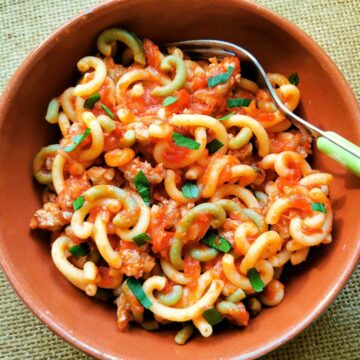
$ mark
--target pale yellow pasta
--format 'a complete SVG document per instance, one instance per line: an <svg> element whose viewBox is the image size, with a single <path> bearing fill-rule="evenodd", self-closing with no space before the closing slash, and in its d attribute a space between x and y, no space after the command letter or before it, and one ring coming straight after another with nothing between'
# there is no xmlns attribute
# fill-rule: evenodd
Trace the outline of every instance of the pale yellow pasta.
<svg viewBox="0 0 360 360"><path fill-rule="evenodd" d="M77 64L78 68L81 72L85 72L92 68L94 69L94 73L93 78L89 81L85 83L77 85L72 92L76 96L89 96L97 92L104 82L107 74L107 70L105 65L103 61L96 57L88 56L81 59Z"/></svg>
<svg viewBox="0 0 360 360"><path fill-rule="evenodd" d="M313 173L302 178L299 182L300 185L305 186L313 186L330 185L333 179L333 175L326 173Z"/></svg>
<svg viewBox="0 0 360 360"><path fill-rule="evenodd" d="M70 129L71 125L69 120L67 116L64 112L60 112L59 115L58 120L58 124L61 132L63 136L66 136L68 133Z"/></svg>
<svg viewBox="0 0 360 360"><path fill-rule="evenodd" d="M240 81L239 82L239 86L240 88L250 92L254 94L256 94L259 88L257 84L254 82L248 79L241 77Z"/></svg>
<svg viewBox="0 0 360 360"><path fill-rule="evenodd" d="M251 129L258 141L258 152L260 156L265 157L269 152L270 148L268 135L266 131L262 125L256 120L248 116L244 115L233 115L227 120L223 121L224 126L228 129L232 127L241 127L239 128L247 127Z"/></svg>
<svg viewBox="0 0 360 360"><path fill-rule="evenodd" d="M232 177L230 181L234 179L239 178L238 182L243 186L246 186L252 183L254 183L257 175L257 171L252 167L248 165L240 164L242 165L234 165L231 169L231 177Z"/></svg>
<svg viewBox="0 0 360 360"><path fill-rule="evenodd" d="M193 319L193 323L203 337L209 337L211 336L213 332L213 328L212 327L209 323L203 316L200 316Z"/></svg>
<svg viewBox="0 0 360 360"><path fill-rule="evenodd" d="M94 224L93 235L96 245L101 255L104 259L109 265L111 267L115 269L119 269L122 263L122 259L120 253L112 248L107 235L107 226L106 222L102 219L102 215L100 212L97 216Z"/></svg>
<svg viewBox="0 0 360 360"><path fill-rule="evenodd" d="M71 227L73 232L75 236L79 237L81 239L86 239L92 235L94 224L88 221L84 221L90 210L96 207L104 207L109 208L112 212L116 212L120 211L121 207L120 203L117 199L107 198L102 199L98 199L94 201L88 202L90 201L85 201L82 207L76 211L74 213L71 220Z"/></svg>
<svg viewBox="0 0 360 360"><path fill-rule="evenodd" d="M296 203L296 199L295 199L291 197L282 197L278 199L277 199L269 208L265 218L266 223L272 225L276 224L280 219L281 215L286 211L293 208L296 208L297 204Z"/></svg>
<svg viewBox="0 0 360 360"><path fill-rule="evenodd" d="M277 155L274 165L274 168L278 175L284 177L286 177L290 175L292 170L291 169L289 165L291 163L298 163L300 166L301 171L304 176L309 174L312 171L310 165L307 163L302 155L296 152L292 151L284 151Z"/></svg>
<svg viewBox="0 0 360 360"><path fill-rule="evenodd" d="M143 290L152 303L149 309L155 314L160 317L167 320L181 322L191 320L202 315L205 310L213 305L221 293L224 283L220 280L213 280L209 288L203 296L195 303L185 308L173 308L163 305L157 300L153 294L154 289L160 291L166 286L166 278L158 276L152 276L143 283Z"/></svg>
<svg viewBox="0 0 360 360"><path fill-rule="evenodd" d="M278 123L269 127L267 125L266 128L269 132L279 133L288 130L292 125L291 121L290 121L286 119Z"/></svg>
<svg viewBox="0 0 360 360"><path fill-rule="evenodd" d="M85 262L83 269L78 269L66 259L71 255L68 251L70 247L74 245L70 238L66 236L61 236L55 240L52 246L51 251L52 258L57 269L74 285L80 289L86 292L87 296L93 296L96 294L97 286L96 284L99 280L98 275L98 271L96 266L93 262L89 261Z"/></svg>
<svg viewBox="0 0 360 360"><path fill-rule="evenodd" d="M172 170L167 170L166 175L164 182L164 186L166 191L170 198L180 203L184 203L193 202L197 200L194 198L189 198L184 196L181 191L179 191L176 185L175 180L175 172Z"/></svg>
<svg viewBox="0 0 360 360"><path fill-rule="evenodd" d="M135 116L130 110L123 108L119 108L117 112L117 115L121 122L125 124L129 124L134 122L136 120Z"/></svg>
<svg viewBox="0 0 360 360"><path fill-rule="evenodd" d="M284 84L286 85L281 85L279 89L278 90L278 95L279 93L281 99L284 104L290 111L294 111L298 105L300 100L300 91L295 85L291 84Z"/></svg>
<svg viewBox="0 0 360 360"><path fill-rule="evenodd" d="M269 306L274 306L278 305L283 299L284 297L284 286L277 280L273 280L267 285L272 288L271 295L272 296L268 296L266 291L260 294L259 298L262 304Z"/></svg>
<svg viewBox="0 0 360 360"><path fill-rule="evenodd" d="M137 205L140 209L140 214L135 225L130 229L124 229L117 227L116 233L122 240L129 241L133 241L133 237L140 234L145 233L150 223L150 208L146 205L141 197L137 193L132 193L132 198L134 198ZM121 224L121 218L120 220L117 215L113 220L113 223L118 226L122 225Z"/></svg>
<svg viewBox="0 0 360 360"><path fill-rule="evenodd" d="M65 184L64 177L64 164L65 166L66 159L63 155L59 154L57 154L54 159L52 165L52 179L55 190L58 194L60 194L64 188Z"/></svg>
<svg viewBox="0 0 360 360"><path fill-rule="evenodd" d="M207 175L206 179L208 180L204 183L204 187L202 190L201 195L203 198L207 198L212 197L215 193L216 189L218 186L218 181L221 174L227 165L231 165L232 163L232 157L228 155L225 155L224 157L218 158L216 162L212 162L208 167L206 171Z"/></svg>
<svg viewBox="0 0 360 360"><path fill-rule="evenodd" d="M235 286L241 289L247 293L251 293L254 291L252 286L248 278L240 273L238 271L235 266L234 261L234 257L229 254L225 254L222 259L222 267L225 275L230 282ZM260 274L261 279L265 285L269 283L272 280L274 272L273 268L269 262L265 260L260 260L256 263L255 268Z"/></svg>
<svg viewBox="0 0 360 360"><path fill-rule="evenodd" d="M62 94L60 98L60 102L63 110L68 118L73 122L76 121L76 115L74 106L73 102L74 98L74 87L69 87L69 88L65 90Z"/></svg>
<svg viewBox="0 0 360 360"><path fill-rule="evenodd" d="M211 117L206 115L192 114L181 114L179 115L175 115L170 119L169 123L176 126L180 126L189 127L187 126L195 127L193 126L199 127L203 127L213 131L215 133L216 139L224 145L217 151L217 154L224 154L227 152L228 144L228 135L226 129L223 124L219 121Z"/></svg>
<svg viewBox="0 0 360 360"><path fill-rule="evenodd" d="M103 152L104 146L104 138L102 129L99 122L95 116L90 112L83 112L82 119L91 130L90 134L92 139L91 145L89 148L82 151L79 156L79 161L87 161L95 159Z"/></svg>
<svg viewBox="0 0 360 360"><path fill-rule="evenodd" d="M251 245L241 263L240 267L240 271L245 275L249 269L253 268L265 251L267 252L267 257L276 253L280 249L282 242L282 240L278 233L274 231L267 231L259 236Z"/></svg>
<svg viewBox="0 0 360 360"><path fill-rule="evenodd" d="M267 76L271 83L273 87L279 87L283 85L286 85L290 83L288 79L288 78L281 74L277 73L267 73Z"/></svg>
<svg viewBox="0 0 360 360"><path fill-rule="evenodd" d="M161 139L167 138L171 133L171 128L167 125L165 124L161 125L155 124L151 124L149 127L149 135L156 138Z"/></svg>
<svg viewBox="0 0 360 360"><path fill-rule="evenodd" d="M289 261L292 254L292 253L285 248L279 252L267 258L267 259L274 268L278 268L283 266L284 265Z"/></svg>
<svg viewBox="0 0 360 360"><path fill-rule="evenodd" d="M189 167L189 168L185 174L186 179L195 180L199 177L202 172L202 170L201 166L197 165L193 165Z"/></svg>
<svg viewBox="0 0 360 360"><path fill-rule="evenodd" d="M292 265L297 265L305 261L308 255L310 248L308 247L294 252L291 254L290 261Z"/></svg>
<svg viewBox="0 0 360 360"><path fill-rule="evenodd" d="M184 285L188 284L191 280L191 278L186 277L183 272L179 271L172 266L171 263L164 259L160 260L161 267L165 275L171 280L175 283L179 284Z"/></svg>
<svg viewBox="0 0 360 360"><path fill-rule="evenodd" d="M238 185L230 184L226 184L219 187L211 198L211 201L214 202L223 198L230 196L235 196L241 200L248 208L255 208L259 207L259 203L258 201L252 192L244 187Z"/></svg>
<svg viewBox="0 0 360 360"><path fill-rule="evenodd" d="M329 234L331 230L333 218L331 209L328 209L327 214L326 212L325 220L321 228L320 232L312 233L314 234L309 235L302 230L305 221L300 218L294 218L291 220L289 230L292 237L295 240L299 243L306 246L313 246L322 243Z"/></svg>
<svg viewBox="0 0 360 360"><path fill-rule="evenodd" d="M158 73L153 72L147 69L134 69L128 72L127 72L120 78L116 84L116 98L119 103L121 98L126 92L130 86L132 84L138 81L147 81L154 82L158 83L162 85L167 85L172 81L165 76Z"/></svg>
<svg viewBox="0 0 360 360"><path fill-rule="evenodd" d="M250 247L250 243L247 239L248 236L253 236L257 235L259 231L257 226L253 223L251 222L247 222L239 225L236 229L234 234L235 244L235 249L240 253L244 255L247 253Z"/></svg>

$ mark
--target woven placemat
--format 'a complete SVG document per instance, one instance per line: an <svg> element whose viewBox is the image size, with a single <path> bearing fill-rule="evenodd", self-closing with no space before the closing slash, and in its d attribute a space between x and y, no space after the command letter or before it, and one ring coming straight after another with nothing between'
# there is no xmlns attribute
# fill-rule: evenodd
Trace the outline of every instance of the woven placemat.
<svg viewBox="0 0 360 360"><path fill-rule="evenodd" d="M260 4L264 5L292 21L309 34L319 43L335 62L349 82L358 98L360 98L360 65L358 57L360 50L360 0L260 0ZM22 62L26 55L52 31L65 21L79 12L99 2L99 0L0 0L0 92L18 65ZM358 268L344 289L331 306L319 320L296 338L263 359L269 360L302 359L306 360L351 359L360 359L359 331L360 327L360 272ZM52 333L36 319L17 297L2 273L0 271L0 359L90 359L70 346Z"/></svg>

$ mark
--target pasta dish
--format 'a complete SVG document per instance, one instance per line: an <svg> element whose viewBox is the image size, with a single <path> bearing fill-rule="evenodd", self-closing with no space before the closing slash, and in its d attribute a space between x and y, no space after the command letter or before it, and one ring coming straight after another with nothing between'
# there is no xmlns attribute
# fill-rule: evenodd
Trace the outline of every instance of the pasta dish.
<svg viewBox="0 0 360 360"><path fill-rule="evenodd" d="M51 231L51 255L55 266L71 283L91 297L117 304L117 326L124 331L130 322L135 322L150 332L170 323L179 323L175 341L183 345L196 331L205 337L211 336L214 327L227 323L243 327L265 307L277 306L284 298L285 290L280 278L285 264L297 265L305 261L311 247L331 243L332 213L329 191L332 175L312 169L306 159L311 152L312 137L300 126L296 127L276 108L267 90L262 89L242 68L237 57L211 58L207 61L191 59L178 48L161 49L148 39L141 40L133 33L117 28L102 31L97 40L98 54L80 59L77 66L82 75L78 82L50 101L46 115L47 122L58 125L62 136L59 143L42 147L33 161L33 175L45 188L42 197L43 207L36 211L30 222L30 229L43 229ZM285 105L292 111L299 105L298 74L288 76L269 72L268 77Z"/></svg>

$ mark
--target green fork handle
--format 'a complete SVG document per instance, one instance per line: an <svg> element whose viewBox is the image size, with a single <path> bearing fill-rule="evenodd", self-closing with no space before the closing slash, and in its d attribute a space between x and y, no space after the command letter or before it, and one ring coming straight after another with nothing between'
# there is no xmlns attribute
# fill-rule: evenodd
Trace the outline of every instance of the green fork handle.
<svg viewBox="0 0 360 360"><path fill-rule="evenodd" d="M354 174L360 178L360 147L352 143L346 139L339 135L333 132L327 131L325 134L330 138L339 143L351 149L351 151L358 156L356 156L348 152L339 146L324 137L319 137L317 140L317 146L319 150L350 170Z"/></svg>

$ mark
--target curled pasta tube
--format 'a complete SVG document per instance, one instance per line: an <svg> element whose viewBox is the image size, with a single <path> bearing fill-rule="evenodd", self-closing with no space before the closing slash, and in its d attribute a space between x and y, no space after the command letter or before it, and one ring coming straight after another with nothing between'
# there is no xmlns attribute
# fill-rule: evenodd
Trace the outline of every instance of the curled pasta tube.
<svg viewBox="0 0 360 360"><path fill-rule="evenodd" d="M53 161L52 168L52 179L55 190L58 195L62 190L63 190L65 186L64 175L64 169L65 161L66 161L65 157L60 154L57 154L54 159Z"/></svg>
<svg viewBox="0 0 360 360"><path fill-rule="evenodd" d="M282 213L289 209L294 208L298 208L299 205L297 205L296 199L290 196L288 197L282 197L276 200L269 208L267 214L265 218L266 223L272 225L276 224L280 219Z"/></svg>
<svg viewBox="0 0 360 360"><path fill-rule="evenodd" d="M190 226L196 219L198 215L203 214L210 214L214 217L211 223L211 227L217 228L221 226L224 222L226 218L226 214L222 207L218 205L211 203L203 203L194 207L186 213L179 222L176 227L176 232L173 241L171 245L169 254L172 265L178 270L183 268L182 251L183 243L182 239L186 232Z"/></svg>
<svg viewBox="0 0 360 360"><path fill-rule="evenodd" d="M183 290L182 286L178 285L174 285L170 293L166 294L159 293L157 294L157 298L161 304L168 306L172 306L179 302L181 298L183 295Z"/></svg>
<svg viewBox="0 0 360 360"><path fill-rule="evenodd" d="M239 82L239 86L240 88L248 91L254 94L258 91L259 87L258 86L256 83L248 79L241 77Z"/></svg>
<svg viewBox="0 0 360 360"><path fill-rule="evenodd" d="M91 95L97 91L98 91L104 82L106 78L107 72L106 66L102 60L96 57L88 56L81 59L77 64L78 68L81 72L85 72L91 68L95 69L94 73L94 77L88 82L83 84L79 84L75 87L73 91L73 95L78 96L87 96Z"/></svg>
<svg viewBox="0 0 360 360"><path fill-rule="evenodd" d="M182 329L178 331L174 339L176 343L180 345L184 345L189 339L193 334L194 329L192 325L190 324L186 325L182 328Z"/></svg>
<svg viewBox="0 0 360 360"><path fill-rule="evenodd" d="M289 261L292 254L286 248L268 258L267 259L274 268L279 268Z"/></svg>
<svg viewBox="0 0 360 360"><path fill-rule="evenodd" d="M47 111L45 118L49 123L54 124L58 122L59 110L60 106L59 101L55 98L50 101L48 106Z"/></svg>
<svg viewBox="0 0 360 360"><path fill-rule="evenodd" d="M170 83L170 80L166 77L157 73L151 71L147 69L134 69L128 72L127 72L120 78L116 84L116 98L119 103L123 95L124 95L131 84L137 81L147 81L156 82L162 85L166 85Z"/></svg>
<svg viewBox="0 0 360 360"><path fill-rule="evenodd" d="M219 313L226 316L229 316L229 318L234 320L238 325L247 325L250 316L246 316L248 317L242 321L237 320L236 316L233 316L241 309L245 310L245 306L242 303L236 304L232 302L228 301L221 301L217 303L216 308Z"/></svg>
<svg viewBox="0 0 360 360"><path fill-rule="evenodd" d="M252 209L242 208L239 204L234 201L225 199L221 199L216 201L217 205L219 205L228 213L233 214L237 213L238 214L242 214L242 216L249 220L253 221L257 227L260 233L267 231L267 225L265 222L264 217Z"/></svg>
<svg viewBox="0 0 360 360"><path fill-rule="evenodd" d="M300 185L305 186L313 186L330 185L333 179L333 175L326 173L313 173L302 178L299 182Z"/></svg>
<svg viewBox="0 0 360 360"><path fill-rule="evenodd" d="M131 148L127 148L121 149L117 148L106 152L104 156L105 161L108 166L113 167L118 167L123 166L127 164L131 161L132 161L136 154L135 153Z"/></svg>
<svg viewBox="0 0 360 360"><path fill-rule="evenodd" d="M146 205L141 197L137 194L133 192L132 197L135 201L136 205L140 208L140 214L135 225L130 229L123 229L120 227L123 220L118 213L113 220L113 222L117 227L116 232L118 236L122 239L126 241L133 241L133 237L142 233L145 233L150 223L150 208Z"/></svg>
<svg viewBox="0 0 360 360"><path fill-rule="evenodd" d="M64 137L67 135L70 129L71 125L69 120L67 116L64 112L60 112L58 119L58 124L61 132Z"/></svg>
<svg viewBox="0 0 360 360"><path fill-rule="evenodd" d="M267 257L276 253L280 248L282 243L282 239L278 233L274 231L269 231L262 234L252 243L247 252L240 265L240 270L243 274L247 274L248 270L254 267L260 258L266 250Z"/></svg>
<svg viewBox="0 0 360 360"><path fill-rule="evenodd" d="M174 162L166 160L163 156L166 152L169 146L169 142L165 140L161 140L157 142L154 148L153 155L154 159L159 163L163 163L166 168L174 169L184 167L189 165L193 163L199 159L203 153L206 147L207 137L205 129L202 127L200 127L195 130L195 141L199 143L200 145L199 149L189 151L185 158L182 159L178 162Z"/></svg>
<svg viewBox="0 0 360 360"><path fill-rule="evenodd" d="M96 218L95 222L94 227L93 235L98 249L101 255L109 265L111 267L115 269L120 269L122 262L121 254L117 251L113 250L108 238L107 233L107 226L106 222L102 218L101 212Z"/></svg>
<svg viewBox="0 0 360 360"><path fill-rule="evenodd" d="M164 182L165 189L170 198L180 203L184 203L193 202L197 200L198 199L192 198L188 198L183 195L181 191L178 190L175 181L175 172L172 170L167 170L166 175Z"/></svg>
<svg viewBox="0 0 360 360"><path fill-rule="evenodd" d="M142 65L146 64L145 54L140 39L138 39L136 35L124 30L117 28L112 28L104 31L98 36L97 41L97 45L98 49L103 55L107 56L111 56L111 44L115 41L120 41L126 44L131 50L134 56L134 60L138 63Z"/></svg>
<svg viewBox="0 0 360 360"><path fill-rule="evenodd" d="M194 114L178 114L180 115L175 115L169 120L170 124L178 126L192 126L208 128L214 132L217 140L221 142L224 145L215 153L220 154L224 154L227 152L228 144L228 136L227 131L223 124L219 121L212 117L206 115Z"/></svg>
<svg viewBox="0 0 360 360"><path fill-rule="evenodd" d="M160 260L161 267L163 271L167 278L168 278L175 283L183 285L187 285L191 280L191 278L186 277L184 273L179 271L172 266L167 260L163 259Z"/></svg>
<svg viewBox="0 0 360 360"><path fill-rule="evenodd" d="M253 134L252 130L248 127L243 127L236 136L230 139L229 142L229 148L233 150L237 150L241 148L245 145L249 143L251 138L252 138Z"/></svg>
<svg viewBox="0 0 360 360"><path fill-rule="evenodd" d="M71 255L68 251L69 248L74 245L69 237L65 236L61 236L55 240L52 246L51 252L54 263L58 270L74 285L80 289L86 292L87 296L94 296L97 290L97 286L96 284L99 280L97 267L93 262L89 261L86 262L82 270L77 268L68 261L67 257Z"/></svg>
<svg viewBox="0 0 360 360"><path fill-rule="evenodd" d="M174 55L170 55L165 57L162 61L161 66L161 70L166 71L170 71L174 66L176 70L176 74L173 80L168 84L164 86L154 88L150 94L157 96L163 96L161 97L168 96L176 90L181 88L184 84L186 80L187 73L186 66L184 62L180 57Z"/></svg>
<svg viewBox="0 0 360 360"><path fill-rule="evenodd" d="M233 157L228 155L227 155L216 158L212 158L207 168L203 178L204 186L201 193L201 197L208 198L214 195L222 173L226 166L233 165Z"/></svg>
<svg viewBox="0 0 360 360"><path fill-rule="evenodd" d="M60 98L60 102L63 110L68 118L73 122L76 120L76 114L73 102L74 98L74 87L70 87L63 92Z"/></svg>
<svg viewBox="0 0 360 360"><path fill-rule="evenodd" d="M129 193L124 190L111 185L96 185L84 192L85 201L82 207L76 211L74 213L71 220L71 225L74 235L82 239L85 239L91 235L93 228L93 224L84 220L90 209L99 205L95 201L99 199L106 200L114 199L119 201L130 214L136 212L136 203ZM137 217L128 219L124 216L123 218L124 222L130 227L137 221ZM114 207L115 212L120 210Z"/></svg>
<svg viewBox="0 0 360 360"><path fill-rule="evenodd" d="M307 247L300 250L291 253L290 261L292 265L297 265L305 261L308 255L310 249L311 248Z"/></svg>
<svg viewBox="0 0 360 360"><path fill-rule="evenodd" d="M201 316L194 318L193 321L194 326L199 330L200 334L204 337L209 337L211 336L213 332L213 328L212 327L209 323L203 316Z"/></svg>
<svg viewBox="0 0 360 360"><path fill-rule="evenodd" d="M80 153L79 158L80 161L87 161L92 160L98 157L102 152L104 148L104 138L102 130L99 122L95 116L90 112L84 112L82 115L82 119L87 125L91 129L91 133L92 141L90 148L84 150Z"/></svg>
<svg viewBox="0 0 360 360"><path fill-rule="evenodd" d="M280 281L273 279L265 288L264 292L259 296L261 303L268 306L275 306L277 305L283 300L284 296L284 286Z"/></svg>
<svg viewBox="0 0 360 360"><path fill-rule="evenodd" d="M219 187L211 198L211 202L215 202L220 199L224 198L228 196L235 196L241 200L248 208L257 208L260 206L258 201L251 191L242 186L230 184L226 184Z"/></svg>
<svg viewBox="0 0 360 360"><path fill-rule="evenodd" d="M154 297L153 292L155 289L160 291L166 286L166 278L159 276L152 276L143 283L143 290L152 303L152 305L149 309L155 314L167 320L181 322L191 320L201 315L208 308L212 306L220 295L224 284L221 280L213 280L209 288L203 296L195 303L185 308L173 308L163 305Z"/></svg>
<svg viewBox="0 0 360 360"><path fill-rule="evenodd" d="M106 132L110 132L114 130L115 130L116 126L115 121L110 118L109 116L105 115L99 115L97 118L101 126L104 130Z"/></svg>
<svg viewBox="0 0 360 360"><path fill-rule="evenodd" d="M308 175L312 170L309 164L307 163L302 155L296 152L292 151L284 151L277 155L274 164L274 168L278 175L282 177L288 177L293 171L290 166L291 163L298 163L300 167L301 171L304 176Z"/></svg>
<svg viewBox="0 0 360 360"><path fill-rule="evenodd" d="M43 167L47 159L51 156L57 155L56 154L58 149L60 149L60 145L56 144L52 145L51 145L41 148L41 149L36 155L33 162L33 174L37 181L42 184L51 184L52 182L52 173L44 170Z"/></svg>
<svg viewBox="0 0 360 360"><path fill-rule="evenodd" d="M331 209L329 207L325 216L325 219L322 226L320 227L320 231L309 235L303 231L304 222L308 219L305 218L304 220L296 217L296 218L291 219L290 224L289 231L290 229L290 234L295 241L302 245L307 246L312 246L317 245L324 241L329 234L331 230L332 226L333 217Z"/></svg>
<svg viewBox="0 0 360 360"><path fill-rule="evenodd" d="M265 156L269 153L270 149L270 144L268 136L266 131L262 125L257 121L249 116L241 115L233 115L227 120L223 121L224 126L228 129L235 126L243 128L248 127L254 134L258 141L258 152L261 157Z"/></svg>
<svg viewBox="0 0 360 360"><path fill-rule="evenodd" d="M247 239L248 236L253 236L257 235L259 230L258 229L252 222L245 222L247 223L240 224L235 231L234 235L235 243L235 247L237 251L244 255L247 253L250 247L250 243Z"/></svg>
<svg viewBox="0 0 360 360"><path fill-rule="evenodd" d="M292 123L288 120L286 119L270 127L266 127L269 132L272 132L277 133L285 131L291 127L292 125Z"/></svg>
<svg viewBox="0 0 360 360"><path fill-rule="evenodd" d="M286 85L281 85L279 89L277 89L277 92L280 98L284 104L290 111L294 111L298 105L300 100L300 91L295 85L291 84L284 84Z"/></svg>
<svg viewBox="0 0 360 360"><path fill-rule="evenodd" d="M246 186L252 184L250 183L254 183L256 178L257 174L256 170L252 167L248 165L240 164L241 165L236 165L231 168L231 173L232 179L241 178L237 181L243 186Z"/></svg>
<svg viewBox="0 0 360 360"><path fill-rule="evenodd" d="M216 258L219 253L216 249L212 248L207 248L195 247L189 250L189 255L193 258L201 262L205 262L210 261Z"/></svg>
<svg viewBox="0 0 360 360"><path fill-rule="evenodd" d="M225 275L230 282L230 283L248 293L252 293L253 291L252 285L247 277L239 273L236 268L234 262L234 257L229 254L225 254L222 259L222 267ZM256 270L260 273L260 276L265 285L269 283L272 279L274 274L273 268L269 262L265 260L259 260L255 266Z"/></svg>

